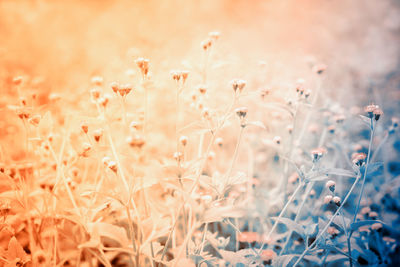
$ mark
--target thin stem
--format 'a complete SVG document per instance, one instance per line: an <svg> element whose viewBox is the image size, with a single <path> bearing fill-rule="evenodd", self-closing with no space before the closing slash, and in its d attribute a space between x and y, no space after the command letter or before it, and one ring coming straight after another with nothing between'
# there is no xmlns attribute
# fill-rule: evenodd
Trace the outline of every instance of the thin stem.
<svg viewBox="0 0 400 267"><path fill-rule="evenodd" d="M348 255L350 266L351 267L353 266L351 250L351 238L348 233L347 231L347 227L344 216L343 212L341 212L339 213L342 219L343 223L343 228L346 236L348 249Z"/></svg>
<svg viewBox="0 0 400 267"><path fill-rule="evenodd" d="M227 173L227 180L226 184L228 185L231 179L231 177L233 170L235 164L239 153L238 154L242 138L245 127L243 126L241 126L241 128L239 132L239 134L236 145L235 149L231 163L230 167Z"/></svg>
<svg viewBox="0 0 400 267"><path fill-rule="evenodd" d="M372 144L375 131L374 122L373 124L373 120L371 117L371 133L369 143L367 158L366 162L365 169L363 176L361 189L357 203L356 209L354 215L352 222L354 223L356 220L356 219L361 201L363 195L366 178L368 170L371 152Z"/></svg>
<svg viewBox="0 0 400 267"><path fill-rule="evenodd" d="M276 228L280 220L280 219L284 214L289 206L290 203L292 202L299 191L303 186L304 184L304 182L300 182L299 184L288 201L287 202L281 211L279 215L276 219L273 225L273 226L262 243L259 250L258 249L258 254L260 254L267 239L268 241L270 237Z"/></svg>
<svg viewBox="0 0 400 267"><path fill-rule="evenodd" d="M344 199L342 203L338 208L326 225L323 229L317 236L310 246L307 247L300 256L294 264L293 267L296 267L315 243L323 236L331 224L342 208L347 201L351 194L354 190L356 186L359 181L361 176L359 175L358 175L352 186L347 194Z"/></svg>

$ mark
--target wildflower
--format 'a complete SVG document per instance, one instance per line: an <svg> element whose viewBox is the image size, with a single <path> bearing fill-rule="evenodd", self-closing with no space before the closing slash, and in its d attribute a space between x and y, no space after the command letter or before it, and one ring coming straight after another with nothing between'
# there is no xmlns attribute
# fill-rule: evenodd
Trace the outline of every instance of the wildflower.
<svg viewBox="0 0 400 267"><path fill-rule="evenodd" d="M323 64L317 64L319 65L315 65L312 70L314 72L318 74L321 74L326 70L327 66Z"/></svg>
<svg viewBox="0 0 400 267"><path fill-rule="evenodd" d="M38 126L40 122L41 118L41 116L39 115L33 115L32 117L28 119L28 122L35 126Z"/></svg>
<svg viewBox="0 0 400 267"><path fill-rule="evenodd" d="M339 231L339 230L334 227L333 228L332 226L328 228L327 231L328 234L331 235L332 238L336 237L340 232Z"/></svg>
<svg viewBox="0 0 400 267"><path fill-rule="evenodd" d="M95 76L93 77L92 77L91 81L94 85L99 86L101 86L103 83L103 77L99 76Z"/></svg>
<svg viewBox="0 0 400 267"><path fill-rule="evenodd" d="M217 139L216 137L215 144L218 145L220 147L224 146L223 145L223 138L219 137Z"/></svg>
<svg viewBox="0 0 400 267"><path fill-rule="evenodd" d="M115 161L109 161L107 167L108 165L109 170L110 169L115 173L116 173L118 169L117 164Z"/></svg>
<svg viewBox="0 0 400 267"><path fill-rule="evenodd" d="M220 32L216 31L211 31L213 32L209 32L209 36L215 40L218 40L220 36Z"/></svg>
<svg viewBox="0 0 400 267"><path fill-rule="evenodd" d="M372 104L371 105L367 105L369 106L364 107L364 111L367 113L368 117L372 119L374 115L374 111L378 108L380 108L376 105Z"/></svg>
<svg viewBox="0 0 400 267"><path fill-rule="evenodd" d="M330 180L326 183L326 187L332 192L336 191L335 190L335 188L336 184L335 181L331 180Z"/></svg>
<svg viewBox="0 0 400 267"><path fill-rule="evenodd" d="M327 126L329 127L327 128L329 133L334 134L336 129L335 125L329 125L331 126Z"/></svg>
<svg viewBox="0 0 400 267"><path fill-rule="evenodd" d="M81 122L81 125L80 126L83 132L86 134L88 133L88 124L85 122Z"/></svg>
<svg viewBox="0 0 400 267"><path fill-rule="evenodd" d="M106 156L107 157L103 157L102 162L105 166L108 166L109 162L111 162L111 159L110 158Z"/></svg>
<svg viewBox="0 0 400 267"><path fill-rule="evenodd" d="M293 126L292 125L288 125L286 128L289 134L292 134L293 132Z"/></svg>
<svg viewBox="0 0 400 267"><path fill-rule="evenodd" d="M98 103L99 101L99 104L105 108L106 108L106 107L108 104L110 100L110 96L108 94L104 94L104 96L99 98Z"/></svg>
<svg viewBox="0 0 400 267"><path fill-rule="evenodd" d="M352 155L352 161L354 165L359 166L359 167L363 165L366 158L366 154L364 153L356 153Z"/></svg>
<svg viewBox="0 0 400 267"><path fill-rule="evenodd" d="M25 106L27 105L27 101L25 97L20 97L20 99L19 99L22 105Z"/></svg>
<svg viewBox="0 0 400 267"><path fill-rule="evenodd" d="M323 155L327 152L325 148L321 147L319 148L313 149L311 152L313 160L313 162L315 162L321 159Z"/></svg>
<svg viewBox="0 0 400 267"><path fill-rule="evenodd" d="M378 213L374 211L370 211L372 212L369 212L368 216L373 219L379 218L378 217Z"/></svg>
<svg viewBox="0 0 400 267"><path fill-rule="evenodd" d="M101 129L98 129L94 131L93 132L93 136L96 142L99 142L101 137L102 137L103 133L103 129L99 128Z"/></svg>
<svg viewBox="0 0 400 267"><path fill-rule="evenodd" d="M311 196L309 197L314 197L316 193L317 192L313 189L312 189L309 194Z"/></svg>
<svg viewBox="0 0 400 267"><path fill-rule="evenodd" d="M176 161L179 162L183 160L183 154L180 152L175 152L173 156Z"/></svg>
<svg viewBox="0 0 400 267"><path fill-rule="evenodd" d="M237 92L238 89L240 93L241 92L244 88L246 84L246 81L244 80L239 79L235 79L231 81L232 87L235 92Z"/></svg>
<svg viewBox="0 0 400 267"><path fill-rule="evenodd" d="M281 143L281 137L280 136L276 136L273 138L273 142L277 144L278 145L282 144Z"/></svg>
<svg viewBox="0 0 400 267"><path fill-rule="evenodd" d="M179 81L181 77L181 72L176 70L174 70L170 72L173 80L175 80L176 82L180 82Z"/></svg>
<svg viewBox="0 0 400 267"><path fill-rule="evenodd" d="M310 97L311 93L311 90L305 90L304 95L304 96L306 99Z"/></svg>
<svg viewBox="0 0 400 267"><path fill-rule="evenodd" d="M97 100L100 98L100 90L98 88L94 88L90 90L90 93L92 100L96 101Z"/></svg>
<svg viewBox="0 0 400 267"><path fill-rule="evenodd" d="M203 118L208 120L209 118L210 120L210 110L208 108L204 107L203 109L202 107L202 116Z"/></svg>
<svg viewBox="0 0 400 267"><path fill-rule="evenodd" d="M110 85L110 86L115 94L117 94L119 90L120 85L116 82L112 82Z"/></svg>
<svg viewBox="0 0 400 267"><path fill-rule="evenodd" d="M274 260L277 256L277 254L271 249L266 249L262 250L262 251L260 255L261 259L263 262L267 262L267 264L271 263L273 259Z"/></svg>
<svg viewBox="0 0 400 267"><path fill-rule="evenodd" d="M242 119L246 117L248 109L245 107L242 107L235 109L235 112L240 119Z"/></svg>
<svg viewBox="0 0 400 267"><path fill-rule="evenodd" d="M341 198L338 196L334 196L332 200L333 200L334 203L338 206L342 205L341 204Z"/></svg>
<svg viewBox="0 0 400 267"><path fill-rule="evenodd" d="M375 223L371 225L371 229L373 230L380 231L378 230L382 229L383 225L380 223Z"/></svg>
<svg viewBox="0 0 400 267"><path fill-rule="evenodd" d="M182 70L181 72L182 80L183 85L186 81L188 77L189 73L190 72L186 70Z"/></svg>
<svg viewBox="0 0 400 267"><path fill-rule="evenodd" d="M182 136L179 138L179 142L180 142L182 146L186 146L188 141L188 137L186 136Z"/></svg>
<svg viewBox="0 0 400 267"><path fill-rule="evenodd" d="M298 181L299 180L299 176L297 172L293 172L288 179L288 182L292 184Z"/></svg>
<svg viewBox="0 0 400 267"><path fill-rule="evenodd" d="M210 39L208 39L203 41L202 40L201 45L204 51L208 50L211 46L212 44L212 40Z"/></svg>
<svg viewBox="0 0 400 267"><path fill-rule="evenodd" d="M145 140L140 136L139 135L135 135L133 136L129 136L126 138L126 142L132 147L140 148L145 144Z"/></svg>
<svg viewBox="0 0 400 267"><path fill-rule="evenodd" d="M128 83L123 85L118 88L118 93L123 97L124 97L130 93L132 89L132 85Z"/></svg>
<svg viewBox="0 0 400 267"><path fill-rule="evenodd" d="M198 88L198 92L199 90L200 94L204 95L207 91L207 87L203 85L199 85Z"/></svg>
<svg viewBox="0 0 400 267"><path fill-rule="evenodd" d="M149 60L147 59L141 58L139 58L135 60L135 62L141 71L143 76L147 76L149 68Z"/></svg>
<svg viewBox="0 0 400 267"><path fill-rule="evenodd" d="M324 199L324 203L327 204L331 203L332 199L333 201L333 196L331 195L326 195Z"/></svg>
<svg viewBox="0 0 400 267"><path fill-rule="evenodd" d="M141 129L142 129L142 125L141 123L136 121L132 121L129 126L131 129L135 131L135 130L137 131Z"/></svg>
<svg viewBox="0 0 400 267"><path fill-rule="evenodd" d="M383 114L383 112L380 108L376 108L373 112L375 121L378 121L379 119Z"/></svg>
<svg viewBox="0 0 400 267"><path fill-rule="evenodd" d="M208 158L206 158L210 161L214 160L216 155L215 153L216 152L210 151L208 155Z"/></svg>
<svg viewBox="0 0 400 267"><path fill-rule="evenodd" d="M362 215L368 215L369 211L370 213L371 211L370 207L363 207L360 212Z"/></svg>
<svg viewBox="0 0 400 267"><path fill-rule="evenodd" d="M18 85L22 84L23 80L23 77L22 76L18 76L13 78L13 83L14 85Z"/></svg>

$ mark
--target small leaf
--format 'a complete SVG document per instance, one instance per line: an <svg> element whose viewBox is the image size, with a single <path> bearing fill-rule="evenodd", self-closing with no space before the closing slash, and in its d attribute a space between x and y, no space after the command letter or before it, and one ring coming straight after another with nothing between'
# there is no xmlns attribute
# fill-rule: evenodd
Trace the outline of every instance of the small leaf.
<svg viewBox="0 0 400 267"><path fill-rule="evenodd" d="M363 123L364 123L369 126L371 125L371 119L365 116L361 115L359 115L359 117Z"/></svg>
<svg viewBox="0 0 400 267"><path fill-rule="evenodd" d="M356 175L354 171L347 170L345 169L335 168L325 169L325 173L329 175L334 175L350 177L355 177Z"/></svg>

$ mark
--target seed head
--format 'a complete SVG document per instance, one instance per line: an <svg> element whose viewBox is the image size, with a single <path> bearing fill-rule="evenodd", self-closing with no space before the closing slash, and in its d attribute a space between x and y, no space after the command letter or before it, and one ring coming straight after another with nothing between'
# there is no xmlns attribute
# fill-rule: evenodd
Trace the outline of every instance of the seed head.
<svg viewBox="0 0 400 267"><path fill-rule="evenodd" d="M293 126L292 125L288 125L286 128L289 134L292 134L293 132Z"/></svg>
<svg viewBox="0 0 400 267"><path fill-rule="evenodd" d="M382 229L383 225L380 223L375 223L371 225L371 229L374 230L378 231L378 230Z"/></svg>
<svg viewBox="0 0 400 267"><path fill-rule="evenodd" d="M336 129L336 126L334 125L329 125L331 126L327 126L329 127L327 128L329 133L334 134Z"/></svg>
<svg viewBox="0 0 400 267"><path fill-rule="evenodd" d="M374 117L375 121L378 121L381 116L383 115L383 111L379 108L376 108L373 112Z"/></svg>
<svg viewBox="0 0 400 267"><path fill-rule="evenodd" d="M341 198L338 196L334 196L332 200L333 200L334 203L338 206L342 205L341 204Z"/></svg>
<svg viewBox="0 0 400 267"><path fill-rule="evenodd" d="M281 140L282 140L280 136L276 136L273 138L273 142L279 145L281 144Z"/></svg>
<svg viewBox="0 0 400 267"><path fill-rule="evenodd" d="M18 76L13 78L13 83L14 85L18 85L22 84L23 80L23 77L22 76Z"/></svg>
<svg viewBox="0 0 400 267"><path fill-rule="evenodd" d="M305 90L304 92L304 96L306 99L310 97L311 93L311 90Z"/></svg>
<svg viewBox="0 0 400 267"><path fill-rule="evenodd" d="M103 82L103 77L99 76L95 76L93 77L92 77L91 81L94 85L98 86L102 86Z"/></svg>
<svg viewBox="0 0 400 267"><path fill-rule="evenodd" d="M207 87L204 85L199 85L198 88L198 92L199 90L200 94L204 95L207 91Z"/></svg>
<svg viewBox="0 0 400 267"><path fill-rule="evenodd" d="M210 48L212 44L212 40L211 39L207 39L203 41L202 40L201 45L204 51L208 50Z"/></svg>
<svg viewBox="0 0 400 267"><path fill-rule="evenodd" d="M326 183L326 187L332 192L336 191L335 190L335 188L336 184L335 181L331 180L330 180Z"/></svg>
<svg viewBox="0 0 400 267"><path fill-rule="evenodd" d="M109 161L108 164L108 168L110 169L115 173L117 173L118 167L117 168L117 163L114 161Z"/></svg>
<svg viewBox="0 0 400 267"><path fill-rule="evenodd" d="M224 146L223 145L223 138L219 137L217 139L216 137L215 144L218 145L220 147Z"/></svg>
<svg viewBox="0 0 400 267"><path fill-rule="evenodd" d="M140 149L145 143L145 139L139 135L135 135L131 136L128 136L126 140L128 144L132 147L135 147Z"/></svg>
<svg viewBox="0 0 400 267"><path fill-rule="evenodd" d="M210 119L210 111L207 107L203 107L205 108L202 108L202 117L205 119ZM200 106L200 103L199 104Z"/></svg>
<svg viewBox="0 0 400 267"><path fill-rule="evenodd" d="M352 161L354 165L355 163L355 165L360 167L361 166L364 164L366 158L366 154L364 153L354 153L352 156Z"/></svg>
<svg viewBox="0 0 400 267"><path fill-rule="evenodd" d="M102 137L103 133L103 129L99 128L101 129L95 129L97 130L93 131L93 136L96 142L99 142L101 137Z"/></svg>
<svg viewBox="0 0 400 267"><path fill-rule="evenodd" d="M319 65L315 65L312 70L314 72L318 74L322 74L326 69L328 67L324 64L317 64Z"/></svg>
<svg viewBox="0 0 400 267"><path fill-rule="evenodd" d="M119 90L120 85L116 82L112 82L110 85L110 86L113 91L113 92L117 94Z"/></svg>
<svg viewBox="0 0 400 267"><path fill-rule="evenodd" d="M340 233L339 230L334 227L330 226L332 227L330 227L327 229L327 233L333 237L335 237Z"/></svg>
<svg viewBox="0 0 400 267"><path fill-rule="evenodd" d="M41 118L41 116L39 115L34 115L28 119L28 122L32 124L34 126L38 126L40 122Z"/></svg>
<svg viewBox="0 0 400 267"><path fill-rule="evenodd" d="M180 152L175 152L173 156L174 158L177 162L181 162L183 159L183 154Z"/></svg>
<svg viewBox="0 0 400 267"><path fill-rule="evenodd" d="M237 108L236 107L235 112L240 119L242 119L246 117L248 110L246 107L239 107L241 108Z"/></svg>
<svg viewBox="0 0 400 267"><path fill-rule="evenodd" d="M374 116L374 111L380 107L374 104L370 104L370 105L364 107L364 111L366 112L368 117L372 119Z"/></svg>
<svg viewBox="0 0 400 267"><path fill-rule="evenodd" d="M324 203L327 204L331 203L331 202L333 199L332 195L326 195L324 198Z"/></svg>
<svg viewBox="0 0 400 267"><path fill-rule="evenodd" d="M182 70L181 73L182 79L182 83L185 83L188 77L189 73L190 72L186 70Z"/></svg>
<svg viewBox="0 0 400 267"><path fill-rule="evenodd" d="M86 134L88 133L88 126L87 122L81 122L80 126L83 132Z"/></svg>
<svg viewBox="0 0 400 267"><path fill-rule="evenodd" d="M101 94L99 89L98 88L94 88L90 90L90 94L92 99L93 100L95 101L99 99Z"/></svg>
<svg viewBox="0 0 400 267"><path fill-rule="evenodd" d="M121 85L118 90L119 94L123 97L124 97L130 93L132 89L132 85L128 83L127 84Z"/></svg>
<svg viewBox="0 0 400 267"><path fill-rule="evenodd" d="M188 141L188 137L186 136L182 136L179 138L179 142L180 142L182 146L186 146Z"/></svg>
<svg viewBox="0 0 400 267"><path fill-rule="evenodd" d="M217 40L220 38L220 32L216 31L211 31L213 32L209 32L209 35L212 39Z"/></svg>
<svg viewBox="0 0 400 267"><path fill-rule="evenodd" d="M180 81L182 74L181 76L181 72L177 70L174 70L170 72L173 80L176 80L174 81L179 82L179 79Z"/></svg>
<svg viewBox="0 0 400 267"><path fill-rule="evenodd" d="M149 60L147 59L141 58L139 58L135 60L135 62L141 71L143 76L147 76L149 68Z"/></svg>
<svg viewBox="0 0 400 267"><path fill-rule="evenodd" d="M315 162L321 159L323 155L327 152L325 148L321 147L319 148L313 149L311 152L314 163Z"/></svg>
<svg viewBox="0 0 400 267"><path fill-rule="evenodd" d="M246 81L244 80L239 79L235 79L231 81L232 87L235 93L236 92L239 90L239 92L243 92L242 91L244 88L246 84Z"/></svg>

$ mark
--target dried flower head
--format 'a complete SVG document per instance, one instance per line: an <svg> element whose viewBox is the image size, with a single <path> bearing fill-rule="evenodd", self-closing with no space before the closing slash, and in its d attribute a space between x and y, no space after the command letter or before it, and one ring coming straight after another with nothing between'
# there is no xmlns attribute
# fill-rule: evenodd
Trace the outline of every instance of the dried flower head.
<svg viewBox="0 0 400 267"><path fill-rule="evenodd" d="M141 71L141 72L144 78L145 77L148 75L149 65L149 60L144 58L139 58L135 60L135 62Z"/></svg>
<svg viewBox="0 0 400 267"><path fill-rule="evenodd" d="M207 91L207 87L204 85L199 85L197 88L200 94L204 95L204 93L205 95Z"/></svg>
<svg viewBox="0 0 400 267"><path fill-rule="evenodd" d="M142 148L145 143L145 139L142 136L138 135L134 135L132 136L128 136L126 140L127 143L132 147L138 148Z"/></svg>
<svg viewBox="0 0 400 267"><path fill-rule="evenodd" d="M128 84L121 85L118 90L119 95L123 97L124 97L130 93L132 89L133 88L131 84L127 83Z"/></svg>
<svg viewBox="0 0 400 267"><path fill-rule="evenodd" d="M371 211L370 207L366 206L368 207L363 207L360 212L362 215L368 215Z"/></svg>
<svg viewBox="0 0 400 267"><path fill-rule="evenodd" d="M83 132L86 134L88 133L88 123L83 121L84 122L81 122L80 126Z"/></svg>
<svg viewBox="0 0 400 267"><path fill-rule="evenodd" d="M277 256L277 255L275 251L271 249L263 249L261 252L260 256L262 261L265 262L267 262L268 266Z"/></svg>
<svg viewBox="0 0 400 267"><path fill-rule="evenodd" d="M119 83L115 82L112 82L110 85L110 86L113 91L113 92L117 94L119 91L119 87L120 87Z"/></svg>
<svg viewBox="0 0 400 267"><path fill-rule="evenodd" d="M173 80L177 82L179 82L179 81L181 78L181 72L177 70L172 70L170 73L172 77Z"/></svg>
<svg viewBox="0 0 400 267"><path fill-rule="evenodd" d="M231 81L232 87L234 91L235 92L240 91L238 92L242 92L242 91L244 88L246 84L246 81L244 80L239 79L235 79Z"/></svg>
<svg viewBox="0 0 400 267"><path fill-rule="evenodd" d="M325 148L321 147L319 148L313 149L311 152L314 163L315 162L321 159L323 155L327 152Z"/></svg>
<svg viewBox="0 0 400 267"><path fill-rule="evenodd" d="M333 200L334 203L338 206L342 205L341 204L341 198L338 196L334 196L332 200Z"/></svg>
<svg viewBox="0 0 400 267"><path fill-rule="evenodd" d="M37 114L38 115L34 115L28 119L28 122L34 126L38 126L40 122L41 118L41 116Z"/></svg>
<svg viewBox="0 0 400 267"><path fill-rule="evenodd" d="M212 41L211 39L207 39L203 41L202 40L201 45L204 51L208 50L212 45Z"/></svg>
<svg viewBox="0 0 400 267"><path fill-rule="evenodd" d="M371 225L371 229L377 231L381 230L383 227L384 226L380 223L375 223Z"/></svg>
<svg viewBox="0 0 400 267"><path fill-rule="evenodd" d="M364 107L364 112L367 113L367 116L372 119L374 115L374 111L378 108L380 107L374 104L370 104L370 105Z"/></svg>
<svg viewBox="0 0 400 267"><path fill-rule="evenodd" d="M118 169L117 164L115 161L109 161L107 167L113 171L115 173L116 173Z"/></svg>
<svg viewBox="0 0 400 267"><path fill-rule="evenodd" d="M16 85L21 85L23 81L23 77L21 76L17 76L13 78L13 84Z"/></svg>
<svg viewBox="0 0 400 267"><path fill-rule="evenodd" d="M281 142L282 138L280 136L276 136L273 138L273 142L279 145L280 143L281 145Z"/></svg>
<svg viewBox="0 0 400 267"><path fill-rule="evenodd" d="M332 199L333 201L333 196L331 195L326 195L324 198L324 203L327 204L331 203Z"/></svg>
<svg viewBox="0 0 400 267"><path fill-rule="evenodd" d="M94 88L90 90L90 93L92 100L97 101L100 97L101 93L99 89L98 88Z"/></svg>
<svg viewBox="0 0 400 267"><path fill-rule="evenodd" d="M354 153L352 156L352 161L354 165L355 163L355 165L360 167L361 166L365 163L366 155L365 153Z"/></svg>
<svg viewBox="0 0 400 267"><path fill-rule="evenodd" d="M97 142L99 142L101 137L102 137L103 133L103 129L101 128L94 130L93 133L94 140Z"/></svg>
<svg viewBox="0 0 400 267"><path fill-rule="evenodd" d="M327 233L333 237L333 238L335 237L340 233L339 230L334 227L330 226L332 227L330 227L327 229Z"/></svg>
<svg viewBox="0 0 400 267"><path fill-rule="evenodd" d="M182 81L183 85L186 81L188 77L189 73L189 71L187 70L183 70L181 71Z"/></svg>
<svg viewBox="0 0 400 267"><path fill-rule="evenodd" d="M248 110L246 107L239 107L241 108L237 108L236 107L235 112L240 119L242 119L246 117Z"/></svg>
<svg viewBox="0 0 400 267"><path fill-rule="evenodd" d="M374 117L375 121L378 121L383 114L383 112L380 108L376 108L373 112Z"/></svg>
<svg viewBox="0 0 400 267"><path fill-rule="evenodd" d="M220 36L220 32L216 31L211 31L213 32L209 32L209 35L212 39L217 40L218 40Z"/></svg>
<svg viewBox="0 0 400 267"><path fill-rule="evenodd" d="M215 144L218 145L220 147L224 146L223 145L223 138L219 137L217 139L216 137Z"/></svg>
<svg viewBox="0 0 400 267"><path fill-rule="evenodd" d="M326 187L332 192L336 191L335 190L336 182L332 180L330 180L326 183Z"/></svg>
<svg viewBox="0 0 400 267"><path fill-rule="evenodd" d="M103 77L99 76L95 76L93 77L92 77L91 81L94 85L98 86L102 86L103 82Z"/></svg>
<svg viewBox="0 0 400 267"><path fill-rule="evenodd" d="M318 64L314 66L312 70L314 72L318 74L322 74L326 69L328 67L324 64Z"/></svg>
<svg viewBox="0 0 400 267"><path fill-rule="evenodd" d="M188 137L186 136L182 136L179 138L179 142L180 142L182 146L186 146L188 141Z"/></svg>
<svg viewBox="0 0 400 267"><path fill-rule="evenodd" d="M183 159L183 153L179 152L175 152L173 156L174 158L177 162L181 162Z"/></svg>

